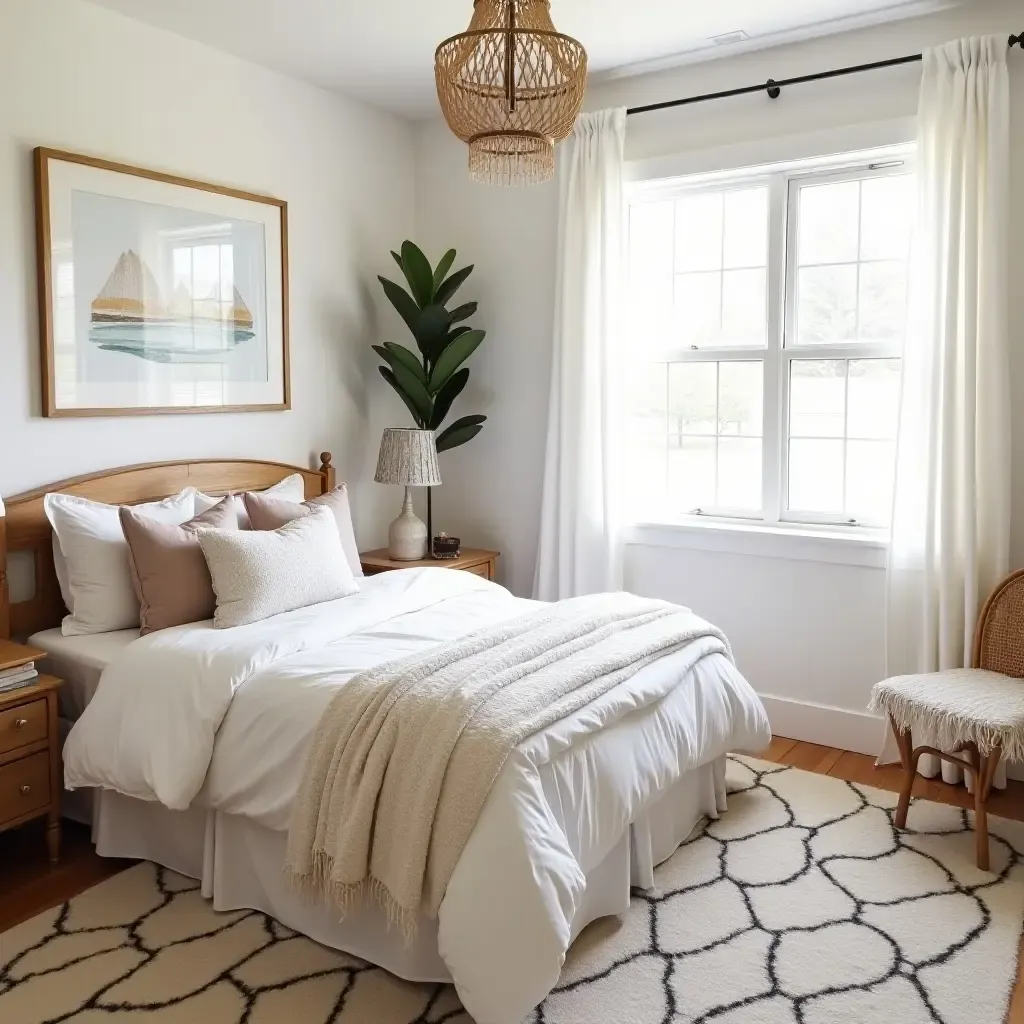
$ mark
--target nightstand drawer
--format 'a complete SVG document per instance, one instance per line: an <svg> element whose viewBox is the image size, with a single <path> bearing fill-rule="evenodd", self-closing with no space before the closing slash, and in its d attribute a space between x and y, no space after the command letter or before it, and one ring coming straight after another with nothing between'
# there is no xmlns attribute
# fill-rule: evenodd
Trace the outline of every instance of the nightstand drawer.
<svg viewBox="0 0 1024 1024"><path fill-rule="evenodd" d="M0 753L4 753L29 744L45 740L48 732L47 701L43 699L0 712Z"/></svg>
<svg viewBox="0 0 1024 1024"><path fill-rule="evenodd" d="M0 823L17 819L47 806L50 802L49 767L49 753L43 752L6 765L0 769Z"/></svg>
<svg viewBox="0 0 1024 1024"><path fill-rule="evenodd" d="M482 577L486 579L490 579L490 570L489 563L485 563L483 564L469 567L464 570L465 572Z"/></svg>

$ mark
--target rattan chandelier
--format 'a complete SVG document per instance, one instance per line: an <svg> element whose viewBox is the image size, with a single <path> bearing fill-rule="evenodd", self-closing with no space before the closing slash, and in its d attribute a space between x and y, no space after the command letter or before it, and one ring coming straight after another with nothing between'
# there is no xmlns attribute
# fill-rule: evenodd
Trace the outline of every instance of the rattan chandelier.
<svg viewBox="0 0 1024 1024"><path fill-rule="evenodd" d="M582 105L587 73L587 54L580 42L555 30L550 13L550 0L475 0L473 18L467 31L441 42L435 54L435 73L439 102L451 132L469 145L470 177L485 184L511 185L538 183L552 178L555 169L554 146L570 135Z"/></svg>

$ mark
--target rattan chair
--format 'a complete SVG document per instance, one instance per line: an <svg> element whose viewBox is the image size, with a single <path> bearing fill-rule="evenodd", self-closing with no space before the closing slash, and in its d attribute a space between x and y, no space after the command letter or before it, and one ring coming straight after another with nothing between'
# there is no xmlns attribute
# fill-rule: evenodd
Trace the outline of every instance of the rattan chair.
<svg viewBox="0 0 1024 1024"><path fill-rule="evenodd" d="M981 613L975 635L971 668L927 674L896 677L875 685L870 708L887 714L896 738L905 775L894 821L897 828L905 828L920 756L927 753L958 765L973 776L977 866L987 872L990 865L987 817L987 804L995 771L1002 756L1019 761L1024 755L1024 569L1006 578L989 598ZM913 731L925 730L938 746L913 746Z"/></svg>

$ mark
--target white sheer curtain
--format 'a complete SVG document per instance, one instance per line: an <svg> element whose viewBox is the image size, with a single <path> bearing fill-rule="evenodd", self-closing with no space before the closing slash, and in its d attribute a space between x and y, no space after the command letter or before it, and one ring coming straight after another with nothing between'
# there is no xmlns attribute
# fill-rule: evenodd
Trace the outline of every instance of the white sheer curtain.
<svg viewBox="0 0 1024 1024"><path fill-rule="evenodd" d="M887 601L887 671L891 675L962 667L969 661L975 624L984 599L1009 569L1010 469L1009 347L1008 342L1009 92L1006 37L984 37L953 42L925 53L919 112L920 211L912 274ZM936 775L937 758L922 758L922 773ZM959 781L957 766L942 765L946 781Z"/></svg>
<svg viewBox="0 0 1024 1024"><path fill-rule="evenodd" d="M624 222L623 163L626 115L623 108L582 115L561 153L559 223L553 353L542 514L534 592L538 599L551 600L621 588L622 559L619 529L617 474L618 419L617 328L623 280Z"/></svg>

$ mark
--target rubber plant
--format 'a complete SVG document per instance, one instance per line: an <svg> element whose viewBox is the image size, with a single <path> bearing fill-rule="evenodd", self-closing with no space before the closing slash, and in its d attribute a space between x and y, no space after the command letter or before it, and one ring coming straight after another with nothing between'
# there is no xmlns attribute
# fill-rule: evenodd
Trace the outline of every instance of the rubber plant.
<svg viewBox="0 0 1024 1024"><path fill-rule="evenodd" d="M487 417L483 415L462 416L442 429L455 401L465 388L470 376L470 369L463 365L484 340L485 331L472 328L466 323L477 313L478 303L470 302L449 309L458 291L474 270L473 264L451 273L457 253L449 249L434 268L419 247L407 240L392 256L403 273L407 288L380 275L380 281L386 295L411 332L417 351L393 342L372 346L386 365L379 366L379 372L404 402L418 428L435 431L438 454L470 442L480 432ZM432 510L431 491L427 488L428 541L432 551Z"/></svg>

